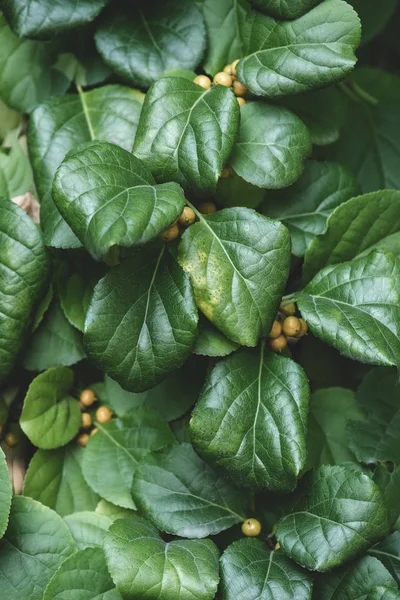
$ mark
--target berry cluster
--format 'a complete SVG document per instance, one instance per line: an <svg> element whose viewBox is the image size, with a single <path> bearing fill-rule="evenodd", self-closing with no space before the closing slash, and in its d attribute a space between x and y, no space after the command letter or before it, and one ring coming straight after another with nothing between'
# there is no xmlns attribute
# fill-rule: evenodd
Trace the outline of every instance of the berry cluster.
<svg viewBox="0 0 400 600"><path fill-rule="evenodd" d="M281 306L277 318L274 322L268 337L269 337L269 344L271 349L276 352L281 352L284 350L288 343L295 343L302 337L307 334L308 328L307 323L301 318L296 317L296 303L291 303Z"/></svg>
<svg viewBox="0 0 400 600"><path fill-rule="evenodd" d="M231 64L226 65L223 70L215 75L212 82L208 76L204 75L198 75L194 80L194 82L203 88L208 89L211 87L212 83L216 85L222 85L226 87L232 87L233 91L237 98L240 107L247 103L244 97L248 94L248 90L246 86L237 80L237 73L236 69L239 59L237 59Z"/></svg>
<svg viewBox="0 0 400 600"><path fill-rule="evenodd" d="M81 431L77 436L76 441L80 446L85 447L91 437L98 431L98 427L93 427L93 420L92 415L85 410L92 406L97 401L94 391L88 388L81 392L79 401L82 412L81 419ZM107 406L99 406L95 413L95 419L97 422L102 424L110 421L113 415L112 411ZM86 431L90 429L90 432Z"/></svg>
<svg viewBox="0 0 400 600"><path fill-rule="evenodd" d="M172 242L189 226L195 222L196 215L192 208L185 206L179 218L168 227L161 235L162 239L166 242ZM212 214L216 212L217 208L214 202L210 201L200 202L198 206L198 211L202 214Z"/></svg>

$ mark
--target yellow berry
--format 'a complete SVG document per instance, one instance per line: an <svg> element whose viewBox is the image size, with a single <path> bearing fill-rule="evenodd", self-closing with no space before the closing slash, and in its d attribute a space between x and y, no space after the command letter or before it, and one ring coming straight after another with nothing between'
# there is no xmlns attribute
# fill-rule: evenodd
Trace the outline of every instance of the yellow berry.
<svg viewBox="0 0 400 600"><path fill-rule="evenodd" d="M226 179L230 178L233 174L233 171L231 167L224 167L221 173L220 178L221 179Z"/></svg>
<svg viewBox="0 0 400 600"><path fill-rule="evenodd" d="M280 335L280 336L274 339L271 339L269 343L271 349L275 352L282 352L285 348L287 345L287 340L285 336L284 335Z"/></svg>
<svg viewBox="0 0 400 600"><path fill-rule="evenodd" d="M241 528L244 535L248 537L255 537L259 535L261 531L262 527L261 523L256 519L252 518L250 518L243 522L243 523Z"/></svg>
<svg viewBox="0 0 400 600"><path fill-rule="evenodd" d="M200 213L205 214L212 214L216 212L217 210L215 203L211 201L207 202L203 202L199 205L199 209Z"/></svg>
<svg viewBox="0 0 400 600"><path fill-rule="evenodd" d="M296 312L296 305L295 303L291 303L284 306L282 306L280 310L286 315L294 315Z"/></svg>
<svg viewBox="0 0 400 600"><path fill-rule="evenodd" d="M96 414L96 420L100 423L105 423L111 420L113 414L111 410L107 407L106 406L102 406L97 409Z"/></svg>
<svg viewBox="0 0 400 600"><path fill-rule="evenodd" d="M232 81L233 81L231 76L224 72L220 72L215 75L213 80L215 84L219 84L224 86L227 87L231 87L232 85Z"/></svg>
<svg viewBox="0 0 400 600"><path fill-rule="evenodd" d="M186 227L194 223L196 216L193 210L189 206L185 206L178 220L178 223Z"/></svg>
<svg viewBox="0 0 400 600"><path fill-rule="evenodd" d="M97 432L98 430L99 429L95 427L95 428L92 429L90 433L90 437L94 436Z"/></svg>
<svg viewBox="0 0 400 600"><path fill-rule="evenodd" d="M282 327L280 322L276 320L275 320L273 324L270 332L268 336L271 339L275 339L279 337L281 335L282 331Z"/></svg>
<svg viewBox="0 0 400 600"><path fill-rule="evenodd" d="M175 224L177 223L173 224L166 230L162 233L162 239L166 242L171 242L175 240L179 235L179 228L177 224Z"/></svg>
<svg viewBox="0 0 400 600"><path fill-rule="evenodd" d="M235 76L237 75L237 72L236 68L238 63L239 63L239 59L236 59L231 65L231 67L232 75Z"/></svg>
<svg viewBox="0 0 400 600"><path fill-rule="evenodd" d="M211 86L211 79L205 75L199 75L192 81L198 85L203 88L205 89L209 89Z"/></svg>
<svg viewBox="0 0 400 600"><path fill-rule="evenodd" d="M232 74L232 66L229 64L225 66L223 70L224 72L225 73L226 73L231 76Z"/></svg>
<svg viewBox="0 0 400 600"><path fill-rule="evenodd" d="M294 337L298 336L301 330L301 324L298 318L294 316L289 316L284 319L282 327L283 331L283 332L286 336L290 336Z"/></svg>
<svg viewBox="0 0 400 600"><path fill-rule="evenodd" d="M240 108L246 104L247 104L247 102L244 98L240 97L237 97L237 100Z"/></svg>
<svg viewBox="0 0 400 600"><path fill-rule="evenodd" d="M88 407L92 405L96 400L96 398L94 392L90 389L86 389L81 392L80 397L80 401L83 406Z"/></svg>
<svg viewBox="0 0 400 600"><path fill-rule="evenodd" d="M18 443L18 439L15 433L11 432L8 432L5 437L5 442L7 446L11 448L15 447Z"/></svg>
<svg viewBox="0 0 400 600"><path fill-rule="evenodd" d="M90 437L87 433L83 433L79 435L78 435L76 439L76 441L80 446L85 447L87 444L90 438Z"/></svg>
<svg viewBox="0 0 400 600"><path fill-rule="evenodd" d="M279 550L281 546L280 546L279 542L277 542L274 548L275 551Z"/></svg>
<svg viewBox="0 0 400 600"><path fill-rule="evenodd" d="M302 337L307 334L308 330L308 326L306 322L301 318L299 318L300 325L301 327L298 337Z"/></svg>
<svg viewBox="0 0 400 600"><path fill-rule="evenodd" d="M237 80L233 82L233 90L235 95L240 97L245 96L248 92L248 88L243 84L239 81Z"/></svg>
<svg viewBox="0 0 400 600"><path fill-rule="evenodd" d="M81 427L85 429L91 427L92 423L92 418L90 414L86 412L83 412L81 416Z"/></svg>

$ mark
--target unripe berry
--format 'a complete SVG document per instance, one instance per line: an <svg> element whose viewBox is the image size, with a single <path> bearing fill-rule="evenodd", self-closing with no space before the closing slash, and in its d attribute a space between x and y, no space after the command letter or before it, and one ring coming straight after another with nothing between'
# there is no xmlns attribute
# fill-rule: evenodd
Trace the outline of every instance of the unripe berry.
<svg viewBox="0 0 400 600"><path fill-rule="evenodd" d="M279 337L270 340L269 343L271 349L276 352L282 352L285 348L287 345L287 341L285 336L284 335L280 335Z"/></svg>
<svg viewBox="0 0 400 600"><path fill-rule="evenodd" d="M215 203L210 201L211 202L204 202L200 203L199 208L200 213L205 214L212 214L216 212L217 210Z"/></svg>
<svg viewBox="0 0 400 600"><path fill-rule="evenodd" d="M295 314L296 312L296 305L295 303L291 303L284 306L281 306L280 309L285 315L289 315L290 316Z"/></svg>
<svg viewBox="0 0 400 600"><path fill-rule="evenodd" d="M237 100L240 108L246 104L247 104L247 102L244 98L240 97L237 97Z"/></svg>
<svg viewBox="0 0 400 600"><path fill-rule="evenodd" d="M86 412L83 412L81 416L81 427L85 429L91 427L92 423L92 418L90 414Z"/></svg>
<svg viewBox="0 0 400 600"><path fill-rule="evenodd" d="M252 518L250 518L243 522L243 523L241 528L244 535L248 537L255 537L259 535L261 531L262 527L260 522L256 519Z"/></svg>
<svg viewBox="0 0 400 600"><path fill-rule="evenodd" d="M283 322L283 327L282 325L283 333L287 336L291 336L295 337L298 336L301 330L301 324L298 318L294 316L287 316Z"/></svg>
<svg viewBox="0 0 400 600"><path fill-rule="evenodd" d="M205 75L199 75L192 81L198 85L203 88L205 89L209 89L211 86L211 79Z"/></svg>
<svg viewBox="0 0 400 600"><path fill-rule="evenodd" d="M226 179L230 178L233 174L233 171L231 167L224 167L221 173L220 178L221 179Z"/></svg>
<svg viewBox="0 0 400 600"><path fill-rule="evenodd" d="M307 334L308 330L308 326L304 319L300 318L299 319L299 320L301 327L300 333L297 335L300 337L302 337Z"/></svg>
<svg viewBox="0 0 400 600"><path fill-rule="evenodd" d="M239 97L245 96L248 92L248 88L238 80L235 80L233 83L233 91L236 96L241 96Z"/></svg>
<svg viewBox="0 0 400 600"><path fill-rule="evenodd" d="M189 206L185 206L178 220L178 223L186 227L194 223L196 216L193 210Z"/></svg>
<svg viewBox="0 0 400 600"><path fill-rule="evenodd" d="M8 432L5 436L4 440L8 447L12 448L16 446L18 443L18 439L15 433L11 432Z"/></svg>
<svg viewBox="0 0 400 600"><path fill-rule="evenodd" d="M83 406L88 407L92 405L96 400L96 398L94 392L90 389L86 389L81 392L80 397L80 401Z"/></svg>
<svg viewBox="0 0 400 600"><path fill-rule="evenodd" d="M237 72L236 68L238 63L239 63L239 59L236 59L231 65L231 67L232 75L235 76L237 75Z"/></svg>
<svg viewBox="0 0 400 600"><path fill-rule="evenodd" d="M78 435L76 439L76 441L80 446L85 447L87 444L90 438L90 437L87 433L83 433L79 435Z"/></svg>
<svg viewBox="0 0 400 600"><path fill-rule="evenodd" d="M100 423L105 423L111 420L113 414L111 410L107 407L106 406L102 406L97 409L96 414L96 420Z"/></svg>
<svg viewBox="0 0 400 600"><path fill-rule="evenodd" d="M279 337L281 335L282 331L282 327L280 322L276 320L275 320L269 333L268 337L271 339L275 339Z"/></svg>
<svg viewBox="0 0 400 600"><path fill-rule="evenodd" d="M175 240L179 235L179 228L177 224L175 223L162 233L162 239L166 242L171 242Z"/></svg>
<svg viewBox="0 0 400 600"><path fill-rule="evenodd" d="M213 80L214 84L218 84L222 85L226 87L231 87L233 81L231 76L224 72L220 72L215 75Z"/></svg>

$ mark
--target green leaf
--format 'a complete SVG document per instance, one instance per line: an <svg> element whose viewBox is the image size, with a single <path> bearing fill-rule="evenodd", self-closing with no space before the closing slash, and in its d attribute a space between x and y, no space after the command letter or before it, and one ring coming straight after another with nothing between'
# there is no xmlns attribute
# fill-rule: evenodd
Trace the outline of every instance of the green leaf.
<svg viewBox="0 0 400 600"><path fill-rule="evenodd" d="M294 19L299 17L310 10L322 0L252 0L252 3L259 9L279 19Z"/></svg>
<svg viewBox="0 0 400 600"><path fill-rule="evenodd" d="M305 287L303 292L296 294L298 306L312 333L317 337L337 348L345 356L365 363L387 365L400 365L400 263L392 254L373 251L366 256L359 257L351 262L327 267L318 273L312 281Z"/></svg>
<svg viewBox="0 0 400 600"><path fill-rule="evenodd" d="M199 332L196 338L195 345L193 351L194 354L212 357L223 357L228 355L235 351L239 346L239 345L227 338L206 319L200 314L199 327Z"/></svg>
<svg viewBox="0 0 400 600"><path fill-rule="evenodd" d="M390 574L380 561L370 556L366 556L355 562L350 565L316 578L314 586L314 596L320 600L393 600L389 597L384 595L387 588L396 592L396 584Z"/></svg>
<svg viewBox="0 0 400 600"><path fill-rule="evenodd" d="M0 95L3 101L12 108L24 112L29 112L36 106L52 96L64 93L70 85L69 79L57 69L58 49L52 41L47 43L21 39L14 34L8 25L3 15L0 15Z"/></svg>
<svg viewBox="0 0 400 600"><path fill-rule="evenodd" d="M69 153L57 171L52 188L55 204L80 241L97 261L102 259L113 246L129 246L145 243L156 237L180 216L185 205L185 199L181 187L173 182L156 186L153 177L140 160L119 146L106 142L94 141Z"/></svg>
<svg viewBox="0 0 400 600"><path fill-rule="evenodd" d="M0 379L4 380L12 370L15 362L25 342L30 326L33 312L45 292L49 275L49 260L38 227L23 210L8 200L0 198L0 224L1 258L0 271L1 275L0 286Z"/></svg>
<svg viewBox="0 0 400 600"><path fill-rule="evenodd" d="M387 511L380 490L368 476L344 467L332 466L324 466L307 474L303 479L292 514L283 517L277 525L276 536L283 550L298 563L311 570L325 571L339 566L363 553L377 540L387 534L389 529Z"/></svg>
<svg viewBox="0 0 400 600"><path fill-rule="evenodd" d="M400 531L395 531L383 541L374 546L369 550L369 554L375 557L382 562L394 578L399 586L400 582Z"/></svg>
<svg viewBox="0 0 400 600"><path fill-rule="evenodd" d="M42 600L66 600L70 598L78 600L123 600L115 588L114 584L108 572L104 553L102 549L98 548L88 548L79 551L67 558L54 575L47 586Z"/></svg>
<svg viewBox="0 0 400 600"><path fill-rule="evenodd" d="M43 450L38 450L31 460L27 471L24 483L24 495L39 501L63 516L80 511L87 511L94 510L99 500L98 496L90 488L83 477L81 466L83 455L83 449L75 445L70 445L53 451Z"/></svg>
<svg viewBox="0 0 400 600"><path fill-rule="evenodd" d="M24 359L24 367L29 370L34 371L41 371L56 366L69 366L74 364L86 357L82 339L82 334L69 323L64 314L59 303L56 299L52 303L49 309L28 343Z"/></svg>
<svg viewBox="0 0 400 600"><path fill-rule="evenodd" d="M95 139L113 142L131 151L144 96L139 92L117 85L110 85L87 92L55 98L37 108L31 115L28 128L28 140L30 156L35 177L35 181L41 203L41 223L44 233L44 240L47 245L64 248L80 246L80 242L62 218L54 203L51 193L52 182L57 169L68 152L77 148L80 144Z"/></svg>
<svg viewBox="0 0 400 600"><path fill-rule="evenodd" d="M28 158L18 140L17 132L11 132L7 137L7 142L11 147L7 150L0 149L0 195L10 199L28 192L33 183L33 178L31 169Z"/></svg>
<svg viewBox="0 0 400 600"><path fill-rule="evenodd" d="M364 94L363 98L366 102L368 98L371 103L375 104L379 102L383 102L400 101L400 77L390 72L374 67L359 67L353 71L349 79L350 89L357 95Z"/></svg>
<svg viewBox="0 0 400 600"><path fill-rule="evenodd" d="M91 547L98 547L102 548L106 532L109 528L112 522L112 519L105 515L97 514L94 512L85 511L83 512L76 512L65 517L63 517L79 550Z"/></svg>
<svg viewBox="0 0 400 600"><path fill-rule="evenodd" d="M230 164L241 177L254 185L264 188L279 188L288 186L298 179L303 169L303 161L311 152L312 146L309 131L302 121L291 111L283 107L256 102L252 102L241 108L241 118L239 134L230 159Z"/></svg>
<svg viewBox="0 0 400 600"><path fill-rule="evenodd" d="M4 453L0 447L0 538L2 538L7 528L10 513L12 497L12 489L10 477Z"/></svg>
<svg viewBox="0 0 400 600"><path fill-rule="evenodd" d="M264 190L248 182L238 175L233 170L229 177L219 179L214 200L223 207L231 207L240 206L250 208L257 208L262 201L265 193Z"/></svg>
<svg viewBox="0 0 400 600"><path fill-rule="evenodd" d="M166 71L177 68L195 69L200 62L205 48L205 30L201 12L192 0L155 0L150 4L143 0L133 5L121 4L122 10L113 10L97 31L96 40L97 47L105 62L121 77L129 83L145 88L150 86Z"/></svg>
<svg viewBox="0 0 400 600"><path fill-rule="evenodd" d="M306 253L303 270L304 281L309 281L320 269L330 264L334 264L350 260L375 248L389 251L400 256L400 192L392 190L384 190L352 198L336 208L328 220L326 233L313 240Z"/></svg>
<svg viewBox="0 0 400 600"><path fill-rule="evenodd" d="M226 470L232 479L239 485L243 485L259 490L292 491L296 485L299 474L305 465L308 406L310 393L307 378L301 367L291 360L265 351L263 343L259 349L238 351L231 357L219 362L211 372L202 391L190 423L191 436L195 447L206 460Z"/></svg>
<svg viewBox="0 0 400 600"><path fill-rule="evenodd" d="M243 208L230 208L205 216L199 215L200 221L186 230L179 247L179 262L190 277L198 307L215 326L233 341L244 345L255 346L260 336L268 333L275 317L282 297L289 271L290 251L289 235L285 227L264 217L252 210Z"/></svg>
<svg viewBox="0 0 400 600"><path fill-rule="evenodd" d="M46 371L35 378L29 387L26 395L20 421L21 428L33 444L39 448L44 449L58 448L67 444L78 432L81 422L81 414L78 401L69 394L74 378L73 371L66 367L56 367Z"/></svg>
<svg viewBox="0 0 400 600"><path fill-rule="evenodd" d="M21 124L22 120L22 114L11 109L0 99L0 140L4 140L6 138L7 134L18 128Z"/></svg>
<svg viewBox="0 0 400 600"><path fill-rule="evenodd" d="M290 231L292 243L292 252L295 256L302 257L313 239L318 235L325 232L327 220L332 212L344 202L357 195L359 191L359 186L350 172L339 163L310 161L306 162L303 174L293 185L283 190L267 192L262 207L263 214L272 218L280 220Z"/></svg>
<svg viewBox="0 0 400 600"><path fill-rule="evenodd" d="M336 465L347 462L355 461L355 456L349 447L349 443L346 432L346 426L349 420L362 421L365 417L365 413L357 404L353 390L337 387L316 390L311 396L310 413L308 436L308 459L307 464L309 468L315 467L326 464Z"/></svg>
<svg viewBox="0 0 400 600"><path fill-rule="evenodd" d="M239 105L231 90L221 85L217 85L205 90L193 82L180 77L165 77L156 82L146 95L133 150L134 154L146 164L158 182L176 181L186 190L195 194L206 194L214 192L220 175L232 150L238 126L239 116Z"/></svg>
<svg viewBox="0 0 400 600"><path fill-rule="evenodd" d="M108 500L101 499L96 508L96 514L105 516L114 521L121 518L128 518L135 515L135 510L123 508L115 505L107 501Z"/></svg>
<svg viewBox="0 0 400 600"><path fill-rule="evenodd" d="M384 368L374 368L366 375L357 391L357 399L359 406L367 413L367 419L362 421L350 422L347 429L351 448L360 462L369 463L386 462L391 461L400 465L400 446L398 434L400 427L400 414L398 376L396 369Z"/></svg>
<svg viewBox="0 0 400 600"><path fill-rule="evenodd" d="M206 27L208 42L207 52L203 65L205 71L213 75L223 70L224 66L243 56L242 28L249 12L249 5L247 0L220 0L216 3L215 0L205 0L202 5L202 11Z"/></svg>
<svg viewBox="0 0 400 600"><path fill-rule="evenodd" d="M246 507L245 494L237 488L226 478L200 459L189 444L175 444L164 450L144 457L135 472L132 489L134 499L141 513L148 518L161 530L183 537L200 538L216 534L246 519Z"/></svg>
<svg viewBox="0 0 400 600"><path fill-rule="evenodd" d="M221 558L222 600L250 600L255 599L262 600L311 600L312 587L313 583L310 575L293 562L282 552L271 551L262 540L246 538L236 541L227 548Z"/></svg>
<svg viewBox="0 0 400 600"><path fill-rule="evenodd" d="M138 251L107 274L96 286L86 318L85 329L85 345L92 362L121 384L126 390L139 392L153 387L175 369L181 366L190 353L197 331L198 316L189 279L164 246Z"/></svg>
<svg viewBox="0 0 400 600"><path fill-rule="evenodd" d="M141 517L119 520L112 525L106 537L104 548L109 570L116 585L125 600L162 600L213 600L218 587L218 549L211 540L175 540L165 543L154 527Z"/></svg>
<svg viewBox="0 0 400 600"><path fill-rule="evenodd" d="M362 28L362 43L364 44L369 42L380 33L384 30L386 26L395 12L397 7L397 0L387 0L383 3L377 5L374 0L349 0L349 2L356 10L361 20Z"/></svg>
<svg viewBox="0 0 400 600"><path fill-rule="evenodd" d="M105 424L95 423L99 431L91 437L84 452L82 466L83 474L87 482L94 491L107 500L121 507L135 509L135 504L132 499L131 492L132 480L140 459L152 450L157 450L174 442L174 437L167 424L157 412L148 408L138 408L121 418L114 419Z"/></svg>
<svg viewBox="0 0 400 600"><path fill-rule="evenodd" d="M248 87L251 92L257 95L273 97L295 94L307 91L340 81L353 69L356 59L354 52L360 43L361 29L359 18L351 6L341 0L326 0L304 15L292 22L282 22L253 11L247 21L244 33L245 45L245 58L239 62L237 69L238 79Z"/></svg>
<svg viewBox="0 0 400 600"><path fill-rule="evenodd" d="M0 586L2 595L10 600L42 600L44 590L49 580L66 558L76 551L76 546L62 518L53 511L30 498L19 496L14 496L12 503L9 525L6 533L0 544Z"/></svg>
<svg viewBox="0 0 400 600"><path fill-rule="evenodd" d="M41 323L51 304L53 300L54 295L54 291L52 283L50 283L45 296L43 296L36 309L31 329L32 332L36 331L36 330Z"/></svg>
<svg viewBox="0 0 400 600"><path fill-rule="evenodd" d="M391 471L387 470L386 465L377 465L374 472L373 477L374 480L381 490L389 513L389 521L390 525L395 524L398 519L400 512L400 496L398 492L400 488L400 467L398 466Z"/></svg>

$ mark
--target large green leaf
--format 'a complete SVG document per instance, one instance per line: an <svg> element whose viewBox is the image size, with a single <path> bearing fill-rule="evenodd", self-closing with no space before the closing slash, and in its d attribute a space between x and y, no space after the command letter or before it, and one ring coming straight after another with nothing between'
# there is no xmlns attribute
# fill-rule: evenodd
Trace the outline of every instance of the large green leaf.
<svg viewBox="0 0 400 600"><path fill-rule="evenodd" d="M386 462L390 461L400 465L400 441L399 437L400 427L400 412L398 375L396 369L384 368L374 368L366 375L357 391L357 400L360 406L367 414L367 420L351 422L348 427L348 433L351 447L360 462L369 463Z"/></svg>
<svg viewBox="0 0 400 600"><path fill-rule="evenodd" d="M255 346L260 336L268 333L276 314L285 287L289 269L290 255L290 241L288 232L285 227L264 217L252 210L243 208L229 208L208 216L199 215L200 221L189 228L183 236L179 249L179 261L191 279L197 304L206 317L228 337L239 344Z"/></svg>
<svg viewBox="0 0 400 600"><path fill-rule="evenodd" d="M41 371L56 366L69 366L74 364L86 357L81 332L74 328L66 318L60 306L58 300L54 300L37 328L29 341L25 352L24 361L24 367L29 370L34 371Z"/></svg>
<svg viewBox="0 0 400 600"><path fill-rule="evenodd" d="M319 600L392 600L392 598L384 595L387 589L396 592L396 584L390 574L380 561L369 556L366 556L349 566L338 569L315 579L314 590L315 598Z"/></svg>
<svg viewBox="0 0 400 600"><path fill-rule="evenodd" d="M132 489L134 499L140 511L154 523L159 529L182 537L199 538L218 533L246 519L246 495L221 474L199 458L190 445L191 444L176 444L159 452L147 455L143 458L135 472Z"/></svg>
<svg viewBox="0 0 400 600"><path fill-rule="evenodd" d="M107 0L65 0L61 3L50 0L3 0L2 5L5 16L12 28L19 37L36 39L47 38L62 31L82 25L94 19L105 5Z"/></svg>
<svg viewBox="0 0 400 600"><path fill-rule="evenodd" d="M58 448L67 444L78 432L81 422L81 414L78 401L69 394L74 378L73 371L66 367L56 367L46 371L35 378L29 387L26 395L20 421L21 428L35 446L44 449Z"/></svg>
<svg viewBox="0 0 400 600"><path fill-rule="evenodd" d="M150 451L159 449L174 442L174 437L167 424L157 412L148 408L137 408L121 418L114 419L105 424L95 423L99 430L90 440L84 452L82 467L84 477L93 490L103 498L119 506L135 509L135 504L132 499L131 492L132 479L138 466L138 461Z"/></svg>
<svg viewBox="0 0 400 600"><path fill-rule="evenodd" d="M128 390L138 392L147 390L161 381L172 371L181 366L190 353L196 336L198 316L189 279L164 246L135 252L132 257L110 271L96 286L85 322L85 342L88 353L93 362Z"/></svg>
<svg viewBox="0 0 400 600"><path fill-rule="evenodd" d="M312 587L313 583L310 575L293 562L281 551L271 551L262 540L246 538L235 542L226 549L221 558L221 576L222 600L254 600L284 600L311 600Z"/></svg>
<svg viewBox="0 0 400 600"><path fill-rule="evenodd" d="M29 161L18 139L17 132L13 132L7 135L7 141L11 147L7 150L0 149L0 196L11 199L17 196L24 194L29 191L33 183L33 176Z"/></svg>
<svg viewBox="0 0 400 600"><path fill-rule="evenodd" d="M400 192L392 190L384 190L356 197L337 207L328 219L326 232L313 240L305 255L303 274L305 281L309 281L320 269L328 265L350 260L375 248L391 251L400 257Z"/></svg>
<svg viewBox="0 0 400 600"><path fill-rule="evenodd" d="M359 257L350 262L326 267L316 275L303 291L296 295L299 308L303 317L307 322L313 334L336 348L347 357L367 363L385 365L400 365L400 261L389 253L373 251L366 256Z"/></svg>
<svg viewBox="0 0 400 600"><path fill-rule="evenodd" d="M113 246L129 246L146 243L158 235L180 216L185 205L185 200L181 187L175 183L156 185L151 174L141 161L124 149L109 142L92 141L75 151L69 153L57 171L52 188L54 201L59 211L81 242L96 260L102 259Z"/></svg>
<svg viewBox="0 0 400 600"><path fill-rule="evenodd" d="M54 203L51 193L52 182L57 169L68 152L76 148L80 144L94 139L111 141L128 150L132 148L144 95L134 90L116 85L110 85L87 92L81 92L77 95L68 95L53 99L37 108L31 115L28 128L28 138L29 150L35 177L36 185L41 203L41 221L46 244L57 247L76 247L81 244L61 216Z"/></svg>
<svg viewBox="0 0 400 600"><path fill-rule="evenodd" d="M81 511L94 510L98 502L99 498L87 484L82 474L81 464L83 456L83 449L76 445L70 445L53 451L43 450L38 450L32 458L27 471L24 483L24 495L32 498L51 508L62 516Z"/></svg>
<svg viewBox="0 0 400 600"><path fill-rule="evenodd" d="M3 101L11 107L22 112L29 112L36 106L52 96L64 93L70 85L69 79L57 68L58 51L54 42L47 43L21 39L14 34L8 25L3 15L0 15L0 95Z"/></svg>
<svg viewBox="0 0 400 600"><path fill-rule="evenodd" d="M133 152L138 158L142 159L152 172L156 180L161 182L176 181L190 192L206 194L214 191L219 177L232 150L238 126L239 116L239 106L231 90L221 85L217 85L205 90L193 82L181 77L165 77L156 82L146 95L140 120Z"/></svg>
<svg viewBox="0 0 400 600"><path fill-rule="evenodd" d="M313 239L326 230L326 223L329 216L339 205L353 197L358 195L359 187L351 173L344 167L338 163L310 161L305 162L304 174L293 185L285 189L266 193L262 209L263 214L272 218L277 219L286 225L291 235L292 245L292 252L295 256L302 257Z"/></svg>
<svg viewBox="0 0 400 600"><path fill-rule="evenodd" d="M54 575L48 584L43 595L43 600L66 600L69 598L76 600L123 600L115 588L114 584L108 572L105 556L103 550L99 548L88 548L79 551L67 558Z"/></svg>
<svg viewBox="0 0 400 600"><path fill-rule="evenodd" d="M242 28L245 22L249 9L249 4L247 0L220 0L216 3L215 0L205 0L201 6L208 36L208 44L206 56L203 65L206 72L214 75L222 70L224 66L243 56Z"/></svg>
<svg viewBox="0 0 400 600"><path fill-rule="evenodd" d="M395 531L384 540L370 549L368 553L375 557L378 559L385 565L396 581L399 586L400 582L400 531Z"/></svg>
<svg viewBox="0 0 400 600"><path fill-rule="evenodd" d="M21 496L14 496L12 504L9 525L6 533L0 544L0 586L3 597L12 600L42 600L44 589L52 576L65 559L76 551L76 547L67 527L60 516L53 511L33 499Z"/></svg>
<svg viewBox="0 0 400 600"><path fill-rule="evenodd" d="M245 58L238 63L238 79L247 86L253 94L265 96L283 96L307 91L340 81L352 70L356 62L355 51L360 42L361 30L359 18L351 6L341 0L326 0L295 21L282 22L253 11L247 22L244 33L245 45Z"/></svg>
<svg viewBox="0 0 400 600"><path fill-rule="evenodd" d="M156 81L166 71L178 68L195 69L200 62L205 48L205 34L204 23L200 11L193 0L155 0L151 3L142 0L132 5L122 3L119 11L111 10L108 16L96 33L96 42L98 50L106 63L121 77L129 83L146 88Z"/></svg>
<svg viewBox="0 0 400 600"><path fill-rule="evenodd" d="M312 570L325 571L338 566L364 552L377 540L387 534L389 529L387 511L379 488L368 476L344 467L332 466L323 466L307 474L303 480L292 513L282 518L277 525L276 536L283 550L298 563Z"/></svg>
<svg viewBox="0 0 400 600"><path fill-rule="evenodd" d="M279 19L293 19L297 18L310 10L322 0L252 0L252 3L259 9Z"/></svg>
<svg viewBox="0 0 400 600"><path fill-rule="evenodd" d="M76 512L65 517L64 520L68 527L74 539L79 550L82 550L89 547L103 547L104 537L112 522L112 519L105 515L97 514L96 512L85 511L81 512Z"/></svg>
<svg viewBox="0 0 400 600"><path fill-rule="evenodd" d="M213 600L218 587L218 549L211 540L174 540L167 543L160 537L156 529L142 518L120 519L112 525L106 537L104 548L109 570L118 589L126 600Z"/></svg>
<svg viewBox="0 0 400 600"><path fill-rule="evenodd" d="M309 131L302 121L291 111L283 107L256 102L252 102L242 108L239 134L229 163L242 178L256 186L264 188L279 188L288 186L298 179L303 169L303 161L311 152L312 146Z"/></svg>
<svg viewBox="0 0 400 600"><path fill-rule="evenodd" d="M49 275L49 260L41 238L40 232L37 226L23 210L8 200L0 199L0 231L1 249L0 284L0 379L4 379L11 371L17 357L23 346L32 318L32 314L40 299L44 295Z"/></svg>
<svg viewBox="0 0 400 600"><path fill-rule="evenodd" d="M346 431L348 420L361 421L366 418L363 411L357 404L353 390L337 387L316 390L311 396L309 425L308 434L308 459L307 463L310 468L326 464L335 465L356 460L350 449Z"/></svg>
<svg viewBox="0 0 400 600"><path fill-rule="evenodd" d="M0 448L0 538L2 538L7 528L12 500L12 487L9 473L3 450Z"/></svg>
<svg viewBox="0 0 400 600"><path fill-rule="evenodd" d="M260 490L291 491L296 485L297 479L306 462L306 442L308 407L310 393L307 378L301 367L291 360L266 351L263 343L260 348L240 351L217 364L211 372L192 416L190 424L191 436L195 447L205 459L226 470L236 483Z"/></svg>

